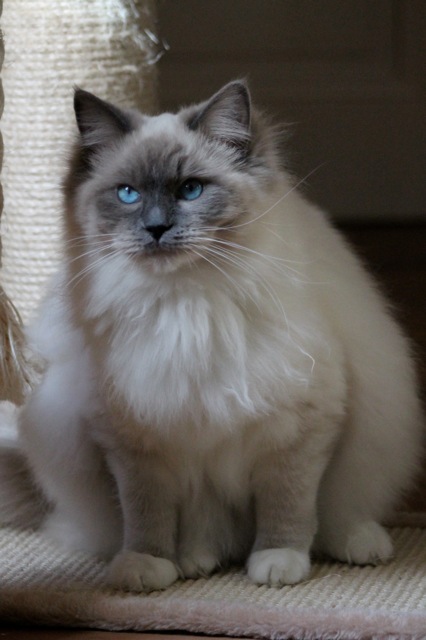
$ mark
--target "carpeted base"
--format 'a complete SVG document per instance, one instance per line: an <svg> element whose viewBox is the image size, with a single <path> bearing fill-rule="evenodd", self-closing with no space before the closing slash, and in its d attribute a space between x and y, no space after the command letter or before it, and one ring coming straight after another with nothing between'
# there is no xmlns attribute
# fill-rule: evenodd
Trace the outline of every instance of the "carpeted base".
<svg viewBox="0 0 426 640"><path fill-rule="evenodd" d="M258 637L271 639L354 640L371 638L380 639L426 639L426 530L413 521L412 526L391 529L396 548L396 557L389 565L374 567L351 567L338 563L315 563L309 580L299 585L279 589L256 586L250 583L242 571L234 570L205 579L191 580L177 583L167 590L146 595L115 593L101 587L105 564L82 555L66 553L35 533L19 533L6 529L0 530L0 620L5 621L114 630L171 630L220 635Z"/></svg>

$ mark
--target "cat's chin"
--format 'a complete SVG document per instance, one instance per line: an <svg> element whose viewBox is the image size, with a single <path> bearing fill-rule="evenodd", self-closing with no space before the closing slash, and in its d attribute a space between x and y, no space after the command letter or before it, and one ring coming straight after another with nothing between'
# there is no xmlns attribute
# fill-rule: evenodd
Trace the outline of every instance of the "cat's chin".
<svg viewBox="0 0 426 640"><path fill-rule="evenodd" d="M198 256L190 252L178 251L160 251L142 256L143 269L155 275L159 275L171 273L191 264L197 260L198 260Z"/></svg>

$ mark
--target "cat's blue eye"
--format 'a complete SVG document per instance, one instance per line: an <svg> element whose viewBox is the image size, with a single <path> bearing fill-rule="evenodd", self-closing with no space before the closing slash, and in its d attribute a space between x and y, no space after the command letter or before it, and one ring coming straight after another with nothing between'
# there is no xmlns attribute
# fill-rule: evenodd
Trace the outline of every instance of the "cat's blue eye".
<svg viewBox="0 0 426 640"><path fill-rule="evenodd" d="M189 201L194 200L200 197L203 191L203 184L199 180L195 179L188 179L179 186L177 193L178 197Z"/></svg>
<svg viewBox="0 0 426 640"><path fill-rule="evenodd" d="M133 204L137 202L141 199L141 194L135 189L129 185L120 185L117 189L117 196L120 201L125 204Z"/></svg>

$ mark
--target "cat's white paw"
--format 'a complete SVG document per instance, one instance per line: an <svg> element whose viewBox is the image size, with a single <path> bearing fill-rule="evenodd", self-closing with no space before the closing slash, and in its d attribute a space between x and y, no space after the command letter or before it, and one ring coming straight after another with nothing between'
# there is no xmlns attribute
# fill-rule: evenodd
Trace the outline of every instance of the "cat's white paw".
<svg viewBox="0 0 426 640"><path fill-rule="evenodd" d="M393 555L393 544L389 535L381 525L374 521L365 521L353 525L347 530L338 526L330 526L328 530L323 530L317 539L314 546L314 551L319 553L320 555L325 554L337 560L351 564L361 565L374 564L385 562L391 559Z"/></svg>
<svg viewBox="0 0 426 640"><path fill-rule="evenodd" d="M143 591L147 592L164 589L168 587L178 579L178 572L174 563L167 559L146 554L130 551L122 551L116 555L109 566L107 580L110 585L117 588L129 591L139 592Z"/></svg>
<svg viewBox="0 0 426 640"><path fill-rule="evenodd" d="M248 561L247 570L249 578L257 584L276 587L299 582L308 576L310 568L310 563L309 554L288 548L280 549L269 549L253 552L250 556Z"/></svg>
<svg viewBox="0 0 426 640"><path fill-rule="evenodd" d="M185 578L194 579L198 577L207 577L218 567L219 563L217 557L207 551L195 554L182 556L179 561L179 565L182 573Z"/></svg>
<svg viewBox="0 0 426 640"><path fill-rule="evenodd" d="M345 560L350 563L359 565L376 564L388 561L393 555L393 545L390 537L384 528L374 521L360 523L354 528L348 536L343 560Z"/></svg>

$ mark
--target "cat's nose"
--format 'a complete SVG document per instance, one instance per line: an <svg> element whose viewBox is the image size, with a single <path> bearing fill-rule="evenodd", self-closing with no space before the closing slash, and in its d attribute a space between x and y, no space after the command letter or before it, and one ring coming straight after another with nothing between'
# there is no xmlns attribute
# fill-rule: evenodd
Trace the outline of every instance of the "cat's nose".
<svg viewBox="0 0 426 640"><path fill-rule="evenodd" d="M158 242L164 233L170 229L173 225L154 225L150 226L146 226L145 228L157 242Z"/></svg>
<svg viewBox="0 0 426 640"><path fill-rule="evenodd" d="M172 227L171 221L166 209L156 204L147 207L143 214L143 225L145 229L152 237L157 242L159 242L164 233Z"/></svg>

